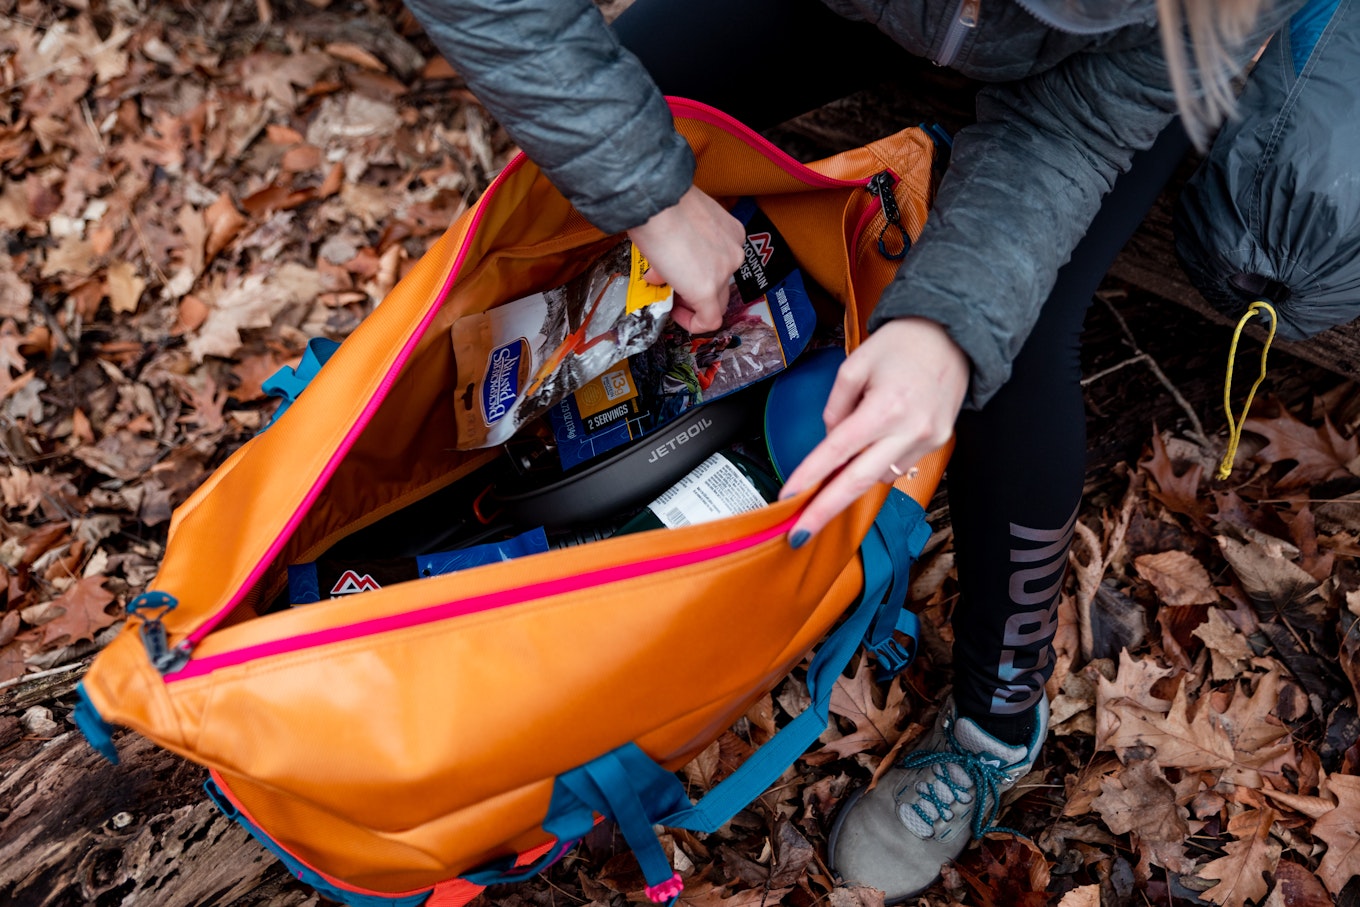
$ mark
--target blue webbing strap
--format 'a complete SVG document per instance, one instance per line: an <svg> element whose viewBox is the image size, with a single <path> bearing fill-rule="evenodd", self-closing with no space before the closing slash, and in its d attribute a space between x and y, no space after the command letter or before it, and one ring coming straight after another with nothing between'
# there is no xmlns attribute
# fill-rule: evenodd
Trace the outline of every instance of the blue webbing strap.
<svg viewBox="0 0 1360 907"><path fill-rule="evenodd" d="M875 555L881 556L880 547L892 561L886 575L881 567L873 570L866 564L866 596L870 594L869 579L874 576L876 585L885 581L879 608L871 627L864 637L864 646L875 655L881 666L877 678L881 683L904 669L915 656L915 640L919 635L919 620L906 606L911 567L930 536L930 528L919 505L904 493L893 488L862 549L866 552L873 548ZM908 535L904 542L890 543L891 536L884 532L904 532ZM905 647L894 638L894 630L910 639Z"/></svg>
<svg viewBox="0 0 1360 907"><path fill-rule="evenodd" d="M573 830L594 811L613 819L636 854L649 886L663 886L673 873L651 827L658 824L704 832L715 832L777 780L820 735L829 721L829 703L834 683L883 608L892 610L891 626L897 626L896 614L905 602L907 569L930 535L920 504L894 489L860 550L865 576L864 591L853 611L825 641L808 667L807 684L812 703L698 802L691 804L679 781L631 742L559 777L543 829L560 836Z"/></svg>
<svg viewBox="0 0 1360 907"><path fill-rule="evenodd" d="M283 366L261 384L262 391L270 396L281 397L282 401L262 431L271 426L298 398L302 392L339 347L338 342L325 338L313 338L308 343L301 360L296 367Z"/></svg>

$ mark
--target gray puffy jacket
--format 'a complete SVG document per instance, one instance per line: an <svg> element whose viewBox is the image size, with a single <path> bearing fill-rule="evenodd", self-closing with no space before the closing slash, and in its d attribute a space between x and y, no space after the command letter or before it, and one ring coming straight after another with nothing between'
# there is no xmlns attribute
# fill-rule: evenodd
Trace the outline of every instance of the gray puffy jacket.
<svg viewBox="0 0 1360 907"><path fill-rule="evenodd" d="M1135 151L1149 147L1177 110L1155 23L1155 0L1135 0L1146 8L1144 22L1089 36L1051 30L1012 0L983 0L975 28L954 27L964 0L824 0L839 13L873 23L908 50L991 84L977 100L977 123L960 132L928 226L875 310L873 327L895 317L922 316L942 323L972 361L969 406L982 406L1002 385L1060 269L1082 236L1116 177L1126 170ZM628 230L675 202L691 184L694 163L688 145L674 132L665 102L636 58L622 49L590 0L405 0L432 39L517 143L589 220L607 233ZM1246 44L1248 57L1298 1L1285 0Z"/></svg>

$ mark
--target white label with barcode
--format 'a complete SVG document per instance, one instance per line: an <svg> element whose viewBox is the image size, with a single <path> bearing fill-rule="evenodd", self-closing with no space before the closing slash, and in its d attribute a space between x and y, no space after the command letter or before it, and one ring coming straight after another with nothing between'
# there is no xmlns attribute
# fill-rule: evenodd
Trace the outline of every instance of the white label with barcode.
<svg viewBox="0 0 1360 907"><path fill-rule="evenodd" d="M678 528L732 516L762 507L766 502L748 478L730 461L720 454L714 454L651 503L648 508L667 528Z"/></svg>

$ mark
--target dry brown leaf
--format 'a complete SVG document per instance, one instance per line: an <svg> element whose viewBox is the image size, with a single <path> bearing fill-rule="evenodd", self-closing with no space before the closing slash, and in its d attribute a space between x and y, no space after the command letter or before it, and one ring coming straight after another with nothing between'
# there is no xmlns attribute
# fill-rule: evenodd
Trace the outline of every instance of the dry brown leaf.
<svg viewBox="0 0 1360 907"><path fill-rule="evenodd" d="M782 898L794 889L790 888L774 889L756 888L741 890L726 897L727 886L717 886L710 882L703 882L695 886L687 885L680 895L677 904L687 907L766 907L781 903Z"/></svg>
<svg viewBox="0 0 1360 907"><path fill-rule="evenodd" d="M32 298L32 288L29 282L22 280L19 276L8 269L7 256L0 256L0 318L27 318Z"/></svg>
<svg viewBox="0 0 1360 907"><path fill-rule="evenodd" d="M132 313L136 311L142 294L146 287L146 281L137 275L136 267L131 262L120 260L110 265L107 271L106 286L112 310L116 313Z"/></svg>
<svg viewBox="0 0 1360 907"><path fill-rule="evenodd" d="M1268 888L1263 875L1274 871L1282 848L1269 833L1277 817L1275 810L1264 808L1256 810L1247 810L1229 820L1228 832L1236 839L1225 846L1226 855L1201 866L1197 875L1204 880L1217 880L1218 884L1202 893L1201 897L1224 907L1244 907L1247 901L1257 901L1266 895Z"/></svg>
<svg viewBox="0 0 1360 907"><path fill-rule="evenodd" d="M84 640L92 640L97 631L118 622L119 616L107 614L106 608L114 602L114 596L102 587L107 577L93 576L79 580L60 597L52 603L65 612L59 617L42 625L43 645L68 644Z"/></svg>
<svg viewBox="0 0 1360 907"><path fill-rule="evenodd" d="M1275 716L1281 685L1281 676L1277 669L1258 675L1256 690L1249 696L1238 690L1220 720L1239 754L1251 754L1261 762L1269 760L1271 748L1289 736L1289 732Z"/></svg>
<svg viewBox="0 0 1360 907"><path fill-rule="evenodd" d="M73 234L62 238L55 249L49 251L40 272L42 277L47 278L63 273L68 273L86 277L94 272L98 266L98 258L94 253L92 244L78 235Z"/></svg>
<svg viewBox="0 0 1360 907"><path fill-rule="evenodd" d="M1215 681L1226 681L1238 676L1254 653L1243 635L1225 619L1219 609L1210 608L1206 620L1193 630L1192 634L1202 640L1210 651L1212 659L1212 676Z"/></svg>
<svg viewBox="0 0 1360 907"><path fill-rule="evenodd" d="M1318 876L1333 895L1338 895L1354 875L1360 874L1360 776L1332 774L1328 779L1330 792L1337 798L1337 806L1317 820L1312 829L1313 836L1328 845L1317 871Z"/></svg>
<svg viewBox="0 0 1360 907"><path fill-rule="evenodd" d="M1215 603L1219 598L1208 572L1196 558L1184 551L1167 551L1156 554L1145 554L1134 559L1134 566L1139 575L1153 585L1162 601L1169 605L1178 606Z"/></svg>
<svg viewBox="0 0 1360 907"><path fill-rule="evenodd" d="M1100 887L1097 883L1073 889L1067 892L1058 903L1058 907L1101 907L1100 896Z"/></svg>
<svg viewBox="0 0 1360 907"><path fill-rule="evenodd" d="M1212 711L1202 702L1192 718L1189 714L1189 702L1186 691L1186 684L1182 682L1178 687L1170 709L1166 714L1148 709L1131 701L1102 694L1103 708L1117 723L1103 743L1124 757L1126 751L1141 746L1149 746L1156 750L1158 764L1166 767L1176 767L1191 771L1211 771L1232 768L1237 764L1232 744L1226 732L1212 717ZM1109 683L1102 678L1102 688Z"/></svg>
<svg viewBox="0 0 1360 907"><path fill-rule="evenodd" d="M811 764L821 764L832 759L884 749L899 737L896 726L902 715L905 693L895 678L889 682L885 703L881 708L874 703L876 687L873 678L874 670L868 658L863 658L853 678L837 677L830 700L830 711L849 719L855 724L855 731L829 743L804 757Z"/></svg>
<svg viewBox="0 0 1360 907"><path fill-rule="evenodd" d="M387 67L376 56L359 46L348 42L331 42L324 47L325 51L338 59L353 63L368 69L379 72L387 72Z"/></svg>
<svg viewBox="0 0 1360 907"><path fill-rule="evenodd" d="M1030 839L1011 835L987 836L979 848L976 858L963 861L955 865L956 870L973 891L981 907L1041 907L1048 903L1047 888L1051 878L1051 865L1039 847ZM980 867L976 874L972 870L974 866Z"/></svg>
<svg viewBox="0 0 1360 907"><path fill-rule="evenodd" d="M1175 791L1152 759L1135 759L1121 772L1100 783L1101 793L1092 803L1092 808L1100 814L1107 828L1115 834L1134 833L1144 864L1151 863L1180 873L1193 871L1194 863L1184 853L1184 843L1190 831L1187 821L1189 812L1177 803Z"/></svg>
<svg viewBox="0 0 1360 907"><path fill-rule="evenodd" d="M1162 681L1176 675L1175 668L1163 668L1152 658L1134 658L1126 649L1120 652L1120 660L1115 680L1111 681L1103 676L1093 678L1097 684L1096 709L1097 719L1096 750L1108 749L1107 740L1117 725L1116 716L1109 709L1109 702L1121 700L1155 712L1164 712L1170 708L1171 702L1153 693L1153 689Z"/></svg>
<svg viewBox="0 0 1360 907"><path fill-rule="evenodd" d="M22 677L27 671L26 658L19 641L15 641L0 646L0 683ZM13 615L17 621L18 615Z"/></svg>
<svg viewBox="0 0 1360 907"><path fill-rule="evenodd" d="M212 259L236 237L247 223L245 219L238 211L230 196L224 192L203 212L207 230L204 252L208 260Z"/></svg>
<svg viewBox="0 0 1360 907"><path fill-rule="evenodd" d="M1154 433L1151 441L1152 453L1150 457L1139 462L1139 468L1145 472L1155 481L1156 488L1148 488L1148 494L1174 512L1183 514L1199 521L1206 519L1206 505L1200 494L1204 473L1203 467L1199 463L1175 464L1169 455L1163 433ZM1179 464L1185 469L1178 475L1176 470Z"/></svg>
<svg viewBox="0 0 1360 907"><path fill-rule="evenodd" d="M883 892L877 889L865 887L852 886L843 888L836 888L828 895L826 901L827 907L884 907L885 896Z"/></svg>
<svg viewBox="0 0 1360 907"><path fill-rule="evenodd" d="M240 329L269 327L277 315L289 306L313 300L321 290L321 277L317 272L290 261L266 275L252 275L222 293L211 305L208 317L186 346L196 362L209 355L229 357L241 347Z"/></svg>
<svg viewBox="0 0 1360 907"><path fill-rule="evenodd" d="M1276 885L1263 907L1333 907L1335 902L1316 875L1297 863L1287 860L1279 860L1275 870Z"/></svg>
<svg viewBox="0 0 1360 907"><path fill-rule="evenodd" d="M1302 422L1285 409L1280 416L1273 418L1248 418L1244 424L1245 430L1264 436L1270 443L1256 454L1257 459L1271 464L1287 460L1294 461L1296 465L1278 481L1278 488L1298 487L1350 474L1347 467L1360 456L1360 439L1343 437L1326 418L1321 428L1314 428Z"/></svg>
<svg viewBox="0 0 1360 907"><path fill-rule="evenodd" d="M1265 536L1259 536L1251 542L1243 542L1225 535L1217 535L1216 539L1225 558L1232 568L1243 588L1253 600L1262 604L1282 608L1292 603L1301 601L1317 589L1318 583L1312 576L1282 554L1287 549L1298 550L1288 543Z"/></svg>

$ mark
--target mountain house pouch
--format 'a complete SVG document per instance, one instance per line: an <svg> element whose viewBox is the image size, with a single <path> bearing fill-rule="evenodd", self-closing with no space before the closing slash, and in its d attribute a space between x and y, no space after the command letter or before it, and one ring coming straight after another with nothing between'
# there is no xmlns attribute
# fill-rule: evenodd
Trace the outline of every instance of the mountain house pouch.
<svg viewBox="0 0 1360 907"><path fill-rule="evenodd" d="M101 752L116 757L111 724L122 725L211 770L213 798L300 876L331 897L353 904L441 907L464 903L485 884L521 878L555 859L601 815L613 818L637 854L653 900L672 899L682 885L652 833L654 823L713 831L781 774L825 728L831 684L866 637L886 668L904 664L907 569L927 534L922 508L942 470L945 452L931 455L901 491L878 485L797 551L785 539L809 494L701 525L632 534L272 611L287 585L288 565L312 562L350 535L472 476L498 454L461 448L457 438L458 371L448 333L455 320L575 279L618 242L592 228L525 158L518 157L326 362L270 428L241 446L174 512L163 562L149 590L129 603L130 620L84 677L76 721ZM863 338L869 309L898 267L876 247L890 226L918 236L927 210L933 142L917 128L806 166L711 107L675 100L676 124L697 152L696 184L727 205L750 195L785 238L802 271L843 305L848 348ZM813 705L696 804L672 773L700 752L816 648L808 676Z"/></svg>

